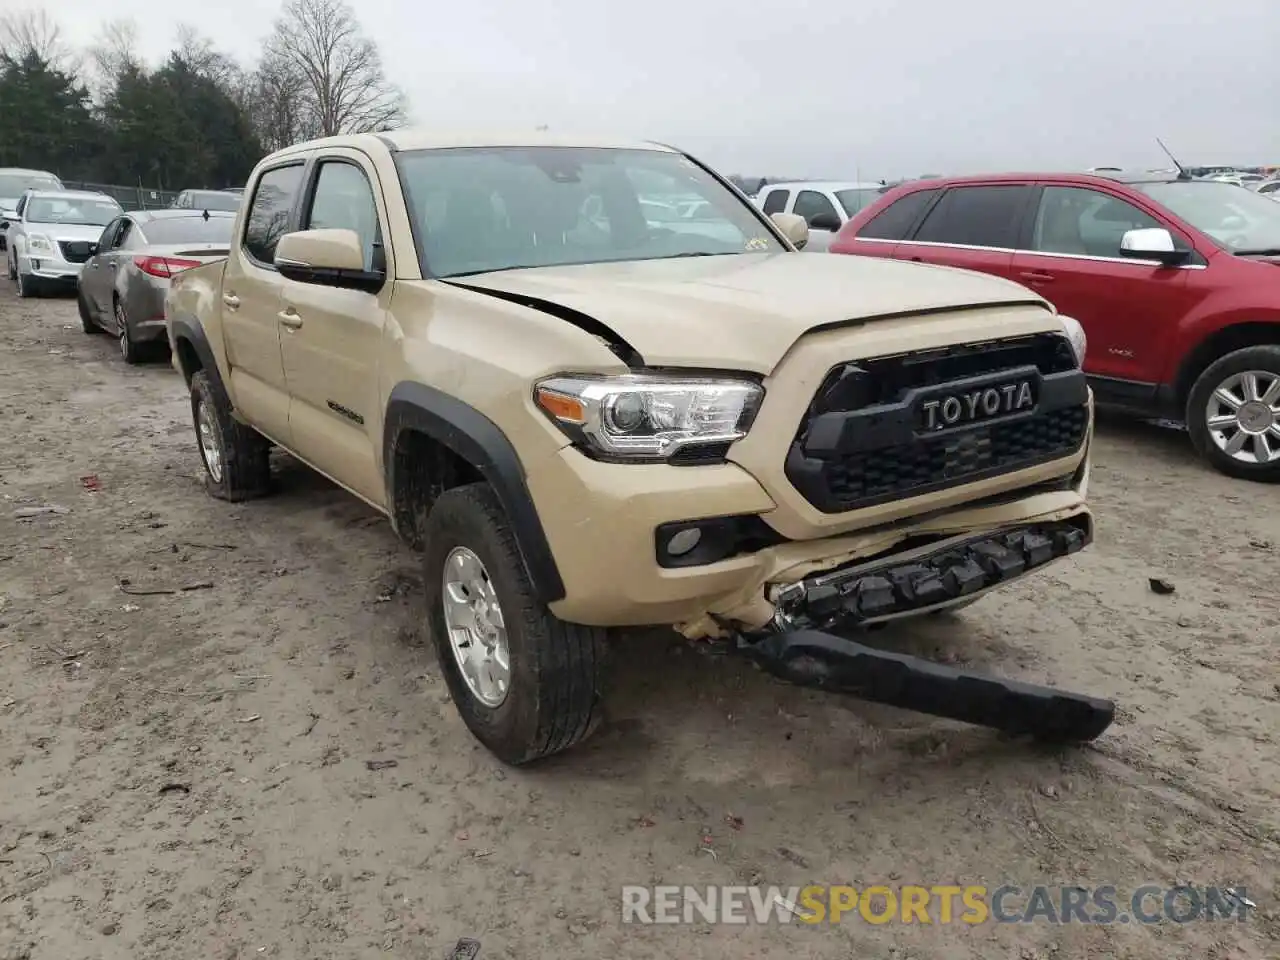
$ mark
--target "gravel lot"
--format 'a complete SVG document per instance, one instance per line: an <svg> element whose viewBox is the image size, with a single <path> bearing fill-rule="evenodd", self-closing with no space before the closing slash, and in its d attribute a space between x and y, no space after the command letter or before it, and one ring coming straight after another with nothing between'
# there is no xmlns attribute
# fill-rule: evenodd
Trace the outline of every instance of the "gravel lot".
<svg viewBox="0 0 1280 960"><path fill-rule="evenodd" d="M610 722L585 748L530 770L505 770L475 744L456 717L423 632L416 558L367 507L285 458L278 465L282 491L272 499L231 506L205 496L184 387L165 361L126 368L110 338L82 334L73 299L20 301L0 286L0 958L444 958L461 936L481 940L480 958L676 958L1260 958L1280 956L1280 600L1280 490L1224 480L1195 462L1181 434L1140 424L1105 422L1097 444L1092 492L1100 533L1092 549L956 616L876 635L897 648L1114 698L1122 707L1116 725L1092 748L1052 752L1004 742L984 730L802 692L653 632L619 644ZM1242 885L1258 907L1248 922L1139 925L822 925L636 927L620 923L620 886L653 883L904 883ZM47 503L70 511L18 521L15 511ZM1172 596L1150 591L1152 575L1176 585ZM129 595L128 591L209 586L172 594Z"/></svg>

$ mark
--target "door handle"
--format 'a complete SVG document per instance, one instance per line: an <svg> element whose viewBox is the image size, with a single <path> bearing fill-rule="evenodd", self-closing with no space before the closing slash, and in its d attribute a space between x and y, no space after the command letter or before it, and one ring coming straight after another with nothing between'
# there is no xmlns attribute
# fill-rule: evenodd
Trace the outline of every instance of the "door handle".
<svg viewBox="0 0 1280 960"><path fill-rule="evenodd" d="M290 330L296 330L303 325L303 319L294 311L290 310L282 311L277 314L279 320L281 324Z"/></svg>
<svg viewBox="0 0 1280 960"><path fill-rule="evenodd" d="M118 264L114 261L110 261L107 265L109 269L113 270L117 269Z"/></svg>
<svg viewBox="0 0 1280 960"><path fill-rule="evenodd" d="M233 294L224 294L222 299L224 304L228 309L233 310L238 309L240 302L239 298Z"/></svg>
<svg viewBox="0 0 1280 960"><path fill-rule="evenodd" d="M1035 282L1052 282L1054 279L1054 275L1039 271L1024 271L1018 275L1023 279Z"/></svg>

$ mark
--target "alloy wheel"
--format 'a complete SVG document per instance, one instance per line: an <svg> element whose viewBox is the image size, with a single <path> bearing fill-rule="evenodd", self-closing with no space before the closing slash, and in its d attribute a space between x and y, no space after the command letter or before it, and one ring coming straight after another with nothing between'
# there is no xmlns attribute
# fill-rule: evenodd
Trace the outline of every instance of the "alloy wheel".
<svg viewBox="0 0 1280 960"><path fill-rule="evenodd" d="M505 701L511 682L510 654L504 618L493 584L483 563L473 551L464 547L456 547L449 553L444 564L442 600L445 623L455 661L470 692L485 706L495 708Z"/></svg>
<svg viewBox="0 0 1280 960"><path fill-rule="evenodd" d="M223 458L221 433L216 418L202 400L197 406L196 417L196 426L201 450L205 465L211 479L216 483L221 483L223 478Z"/></svg>
<svg viewBox="0 0 1280 960"><path fill-rule="evenodd" d="M1230 375L1211 394L1205 413L1209 435L1218 448L1236 460L1248 464L1265 465L1280 460L1280 372L1253 370Z"/></svg>
<svg viewBox="0 0 1280 960"><path fill-rule="evenodd" d="M118 328L118 342L122 356L127 360L132 356L132 345L129 334L127 321L124 309L121 303L117 300L114 306L115 318Z"/></svg>

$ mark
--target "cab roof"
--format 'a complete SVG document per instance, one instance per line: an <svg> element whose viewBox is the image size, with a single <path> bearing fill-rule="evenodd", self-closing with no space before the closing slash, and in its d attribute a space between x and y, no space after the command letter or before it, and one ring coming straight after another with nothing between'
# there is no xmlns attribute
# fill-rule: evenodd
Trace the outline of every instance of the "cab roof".
<svg viewBox="0 0 1280 960"><path fill-rule="evenodd" d="M293 145L278 151L276 155L283 155L329 147L349 147L359 149L375 148L379 145L394 152L401 151L477 147L562 147L645 150L674 153L676 149L658 143L611 138L567 135L544 132L518 131L507 133L464 133L415 129L403 129L384 133L344 135L313 140Z"/></svg>

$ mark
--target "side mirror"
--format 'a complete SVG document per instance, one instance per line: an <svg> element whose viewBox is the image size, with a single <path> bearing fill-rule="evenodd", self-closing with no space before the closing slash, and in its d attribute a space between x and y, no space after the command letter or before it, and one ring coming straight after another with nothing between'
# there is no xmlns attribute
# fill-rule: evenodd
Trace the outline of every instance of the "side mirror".
<svg viewBox="0 0 1280 960"><path fill-rule="evenodd" d="M810 229L832 232L838 232L844 224L835 213L828 212L817 214L810 219L808 224Z"/></svg>
<svg viewBox="0 0 1280 960"><path fill-rule="evenodd" d="M283 277L300 282L375 293L384 286L386 279L385 271L369 271L364 268L364 252L356 232L348 229L315 229L284 234L278 241L274 258L275 266Z"/></svg>
<svg viewBox="0 0 1280 960"><path fill-rule="evenodd" d="M798 215L778 212L770 215L773 222L789 241L799 250L803 250L809 239L809 227L804 218Z"/></svg>
<svg viewBox="0 0 1280 960"><path fill-rule="evenodd" d="M1172 266L1184 262L1190 255L1189 251L1177 249L1172 234L1165 228L1143 228L1126 231L1121 239L1120 250L1121 256L1134 259L1155 260L1166 266Z"/></svg>

